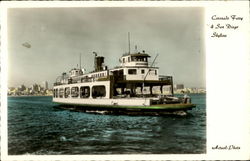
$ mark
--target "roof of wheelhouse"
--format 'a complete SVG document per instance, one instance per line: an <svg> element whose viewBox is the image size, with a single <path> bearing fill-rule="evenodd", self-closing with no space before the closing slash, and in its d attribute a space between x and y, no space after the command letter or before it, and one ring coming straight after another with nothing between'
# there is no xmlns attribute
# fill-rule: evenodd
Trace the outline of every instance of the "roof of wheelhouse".
<svg viewBox="0 0 250 161"><path fill-rule="evenodd" d="M137 52L133 53L126 53L122 55L125 56L129 56L142 57L151 57L151 56L144 52L143 53Z"/></svg>

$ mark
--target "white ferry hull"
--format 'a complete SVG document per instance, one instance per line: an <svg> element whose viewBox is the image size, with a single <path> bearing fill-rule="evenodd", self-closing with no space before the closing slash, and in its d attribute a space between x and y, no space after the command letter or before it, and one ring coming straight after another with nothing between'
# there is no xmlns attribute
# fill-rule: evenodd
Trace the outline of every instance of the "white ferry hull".
<svg viewBox="0 0 250 161"><path fill-rule="evenodd" d="M53 98L53 102L54 102L62 104L80 105L90 105L94 106L96 105L101 106L99 105L108 106L114 106L112 105L121 106L150 106L150 99L138 98L133 99L127 98L118 99L100 98L93 99L91 98L86 99L72 98L64 99L66 98Z"/></svg>
<svg viewBox="0 0 250 161"><path fill-rule="evenodd" d="M190 103L186 103L162 104L158 104L150 105L150 100L148 99L97 99L93 99L85 101L84 100L80 100L76 101L75 99L66 101L65 100L61 100L55 99L54 102L59 103L63 108L68 109L74 108L74 110L90 111L94 111L98 110L99 111L106 110L115 112L126 111L134 112L143 111L162 113L163 112L184 111L190 110L195 107L195 105Z"/></svg>

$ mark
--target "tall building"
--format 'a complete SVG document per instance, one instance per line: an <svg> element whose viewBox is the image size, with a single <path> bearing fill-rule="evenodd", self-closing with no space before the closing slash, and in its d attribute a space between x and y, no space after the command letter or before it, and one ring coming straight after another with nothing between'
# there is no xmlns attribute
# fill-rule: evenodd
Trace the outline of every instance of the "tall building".
<svg viewBox="0 0 250 161"><path fill-rule="evenodd" d="M49 82L46 81L42 82L42 89L43 87L46 91L48 88L48 83Z"/></svg>
<svg viewBox="0 0 250 161"><path fill-rule="evenodd" d="M37 84L33 84L31 87L31 89L33 92L37 92L38 90L38 85Z"/></svg>

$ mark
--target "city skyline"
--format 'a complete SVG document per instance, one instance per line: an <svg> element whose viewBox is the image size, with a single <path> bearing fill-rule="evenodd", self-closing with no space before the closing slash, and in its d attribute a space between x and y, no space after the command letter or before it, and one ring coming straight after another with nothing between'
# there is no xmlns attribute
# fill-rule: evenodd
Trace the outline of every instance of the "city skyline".
<svg viewBox="0 0 250 161"><path fill-rule="evenodd" d="M52 96L53 92L53 90L52 88L48 88L47 83L47 81L45 81L41 84L35 83L30 86L25 86L27 85L22 84L17 87L8 87L8 96ZM189 94L193 93L198 94L204 94L206 93L206 89L204 88L194 88L184 87L184 84L174 84L174 93L177 94ZM164 94L169 94L169 93L171 90L169 86L165 86L167 87L164 87ZM157 88L152 89L156 92L160 92L160 87L155 87ZM148 89L147 87L145 92L149 92L149 87ZM141 89L137 88L138 92L140 92L140 90Z"/></svg>
<svg viewBox="0 0 250 161"><path fill-rule="evenodd" d="M49 84L48 81L43 81L41 82L34 82L30 84L21 83L14 86L12 86L8 85L8 88L14 88L24 85L26 87L30 87L36 84L37 85L39 85L45 89L50 89L54 86L53 85L49 86L50 82Z"/></svg>
<svg viewBox="0 0 250 161"><path fill-rule="evenodd" d="M9 57L8 66L8 86L17 86L23 84L31 85L36 82L41 82L48 79L50 89L58 76L62 73L79 66L79 56L81 52L82 58L81 65L88 71L93 71L94 62L93 64L94 56L91 52L95 51L100 55L105 57L105 64L110 68L119 65L119 58L128 50L127 33L131 32L131 52L137 44L139 52L144 50L151 55L151 63L158 52L159 54L156 65L160 68L160 75L173 75L175 84L181 83L189 87L205 87L205 57L203 41L203 8L57 8L49 9L41 8L31 9L9 9L8 14L8 53Z"/></svg>
<svg viewBox="0 0 250 161"><path fill-rule="evenodd" d="M43 81L45 82L42 82L42 84L39 84L35 83L30 86L25 86L27 85L22 84L17 87L8 87L8 96L51 96L52 94L52 89L47 87L47 81Z"/></svg>
<svg viewBox="0 0 250 161"><path fill-rule="evenodd" d="M53 86L49 88L49 86L48 86L45 88L44 88L44 84L42 83L46 82L49 83L46 81L44 81L41 83L40 84L36 82L30 85L23 84L23 83L16 86L8 86L8 88L20 88L20 86L25 86L27 88L32 88L32 86L37 85L38 85L44 89L53 89L52 88ZM203 87L186 87L185 84L172 84L174 85L174 89L196 89L194 88L199 89L204 89L204 90L207 88Z"/></svg>

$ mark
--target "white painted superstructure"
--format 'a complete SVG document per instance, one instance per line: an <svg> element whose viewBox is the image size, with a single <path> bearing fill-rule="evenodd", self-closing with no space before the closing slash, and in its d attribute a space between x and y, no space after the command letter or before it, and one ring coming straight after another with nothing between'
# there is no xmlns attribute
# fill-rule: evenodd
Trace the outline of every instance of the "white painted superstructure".
<svg viewBox="0 0 250 161"><path fill-rule="evenodd" d="M104 57L98 56L94 51L95 57L95 70L92 72L86 73L85 70L80 68L78 69L75 68L69 71L69 74L63 73L62 76L58 77L54 85L53 90L53 101L59 103L65 104L84 105L100 105L113 106L111 105L120 106L149 106L155 101L159 100L159 95L153 94L153 87L159 86L161 92L160 95L164 94L163 93L163 86L171 86L170 91L171 89L170 95L173 95L173 91L172 86L173 86L172 77L168 76L162 77L159 76L159 68L148 64L148 60L150 56L143 51L142 53L138 52L134 53L127 53L123 55L120 59L120 66L116 67L112 69L108 69L104 64ZM149 88L150 90L148 95L144 94L145 88ZM136 92L139 87L141 93L139 94Z"/></svg>

